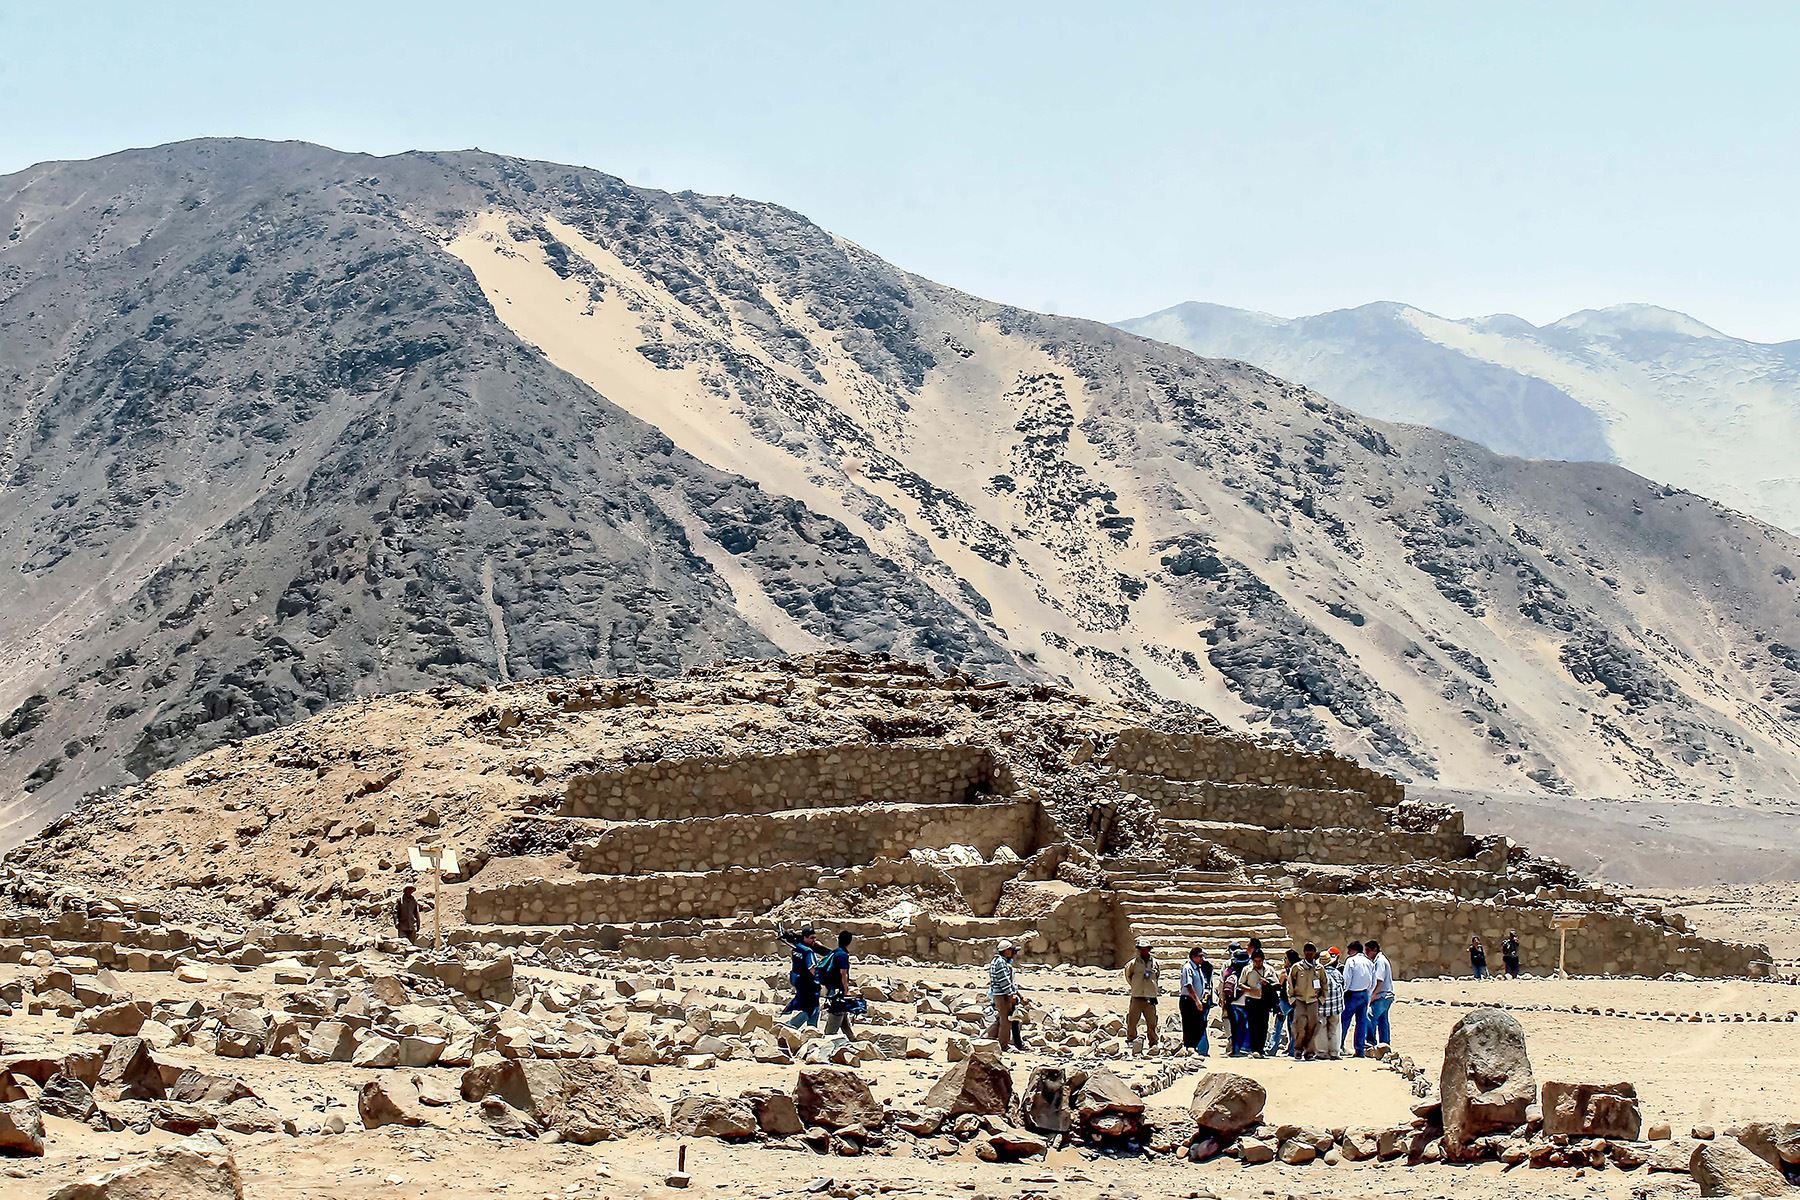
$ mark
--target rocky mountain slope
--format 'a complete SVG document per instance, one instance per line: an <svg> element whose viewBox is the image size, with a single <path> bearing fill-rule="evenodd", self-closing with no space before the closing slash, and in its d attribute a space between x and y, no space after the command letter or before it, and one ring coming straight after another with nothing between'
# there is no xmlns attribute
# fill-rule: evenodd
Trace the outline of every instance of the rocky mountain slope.
<svg viewBox="0 0 1800 1200"><path fill-rule="evenodd" d="M469 152L368 158L290 142L201 141L35 168L0 180L0 802L1 842L15 841L87 792L365 694L550 674L671 673L686 663L848 645L1016 679L1051 678L1132 702L1190 702L1233 725L1273 728L1416 779L1463 787L1726 797L1788 793L1800 777L1800 549L1792 537L1609 465L1517 462L1436 432L1370 422L1254 367L1196 357L1106 326L994 305L905 273L776 205L635 188L597 172Z"/></svg>
<svg viewBox="0 0 1800 1200"><path fill-rule="evenodd" d="M1616 462L1648 477L1691 489L1792 532L1800 528L1800 340L1771 346L1732 338L1683 314L1644 304L1582 311L1540 328L1512 315L1453 321L1403 304L1382 303L1288 320L1213 304L1187 303L1119 325L1202 354L1239 358L1307 385L1367 416L1428 425L1478 442L1498 452L1532 458Z"/></svg>

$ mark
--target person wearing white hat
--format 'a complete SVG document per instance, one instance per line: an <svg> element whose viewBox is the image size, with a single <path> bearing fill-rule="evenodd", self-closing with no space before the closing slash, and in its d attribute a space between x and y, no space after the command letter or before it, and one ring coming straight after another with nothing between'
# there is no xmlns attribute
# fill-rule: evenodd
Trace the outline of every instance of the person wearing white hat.
<svg viewBox="0 0 1800 1200"><path fill-rule="evenodd" d="M1129 1000L1126 1021L1126 1042L1135 1043L1140 1020L1147 1022L1147 1038L1149 1047L1154 1051L1159 1043L1157 1000L1159 996L1159 965L1152 955L1153 945L1147 937L1138 937L1136 941L1136 953L1124 970L1129 992Z"/></svg>
<svg viewBox="0 0 1800 1200"><path fill-rule="evenodd" d="M1003 1049L1011 1045L1017 1049L1024 1049L1018 1030L1018 1023L1012 1019L1020 1000L1012 963L1019 949L1015 942L1002 939L989 966L989 997L994 1015L988 1036L999 1043Z"/></svg>

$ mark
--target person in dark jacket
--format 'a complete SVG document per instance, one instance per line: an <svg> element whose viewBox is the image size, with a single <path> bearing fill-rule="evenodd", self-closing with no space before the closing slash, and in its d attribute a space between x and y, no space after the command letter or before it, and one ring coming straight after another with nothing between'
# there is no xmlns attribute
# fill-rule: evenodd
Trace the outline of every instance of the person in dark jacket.
<svg viewBox="0 0 1800 1200"><path fill-rule="evenodd" d="M1515 979L1520 973L1520 947L1516 930L1509 930L1505 939L1502 944L1503 965L1507 976Z"/></svg>
<svg viewBox="0 0 1800 1200"><path fill-rule="evenodd" d="M1486 952L1480 937L1476 935L1471 937L1469 948L1469 954L1473 976L1476 980L1485 979L1488 975Z"/></svg>
<svg viewBox="0 0 1800 1200"><path fill-rule="evenodd" d="M404 887L402 896L397 904L395 914L395 925L399 934L410 942L416 939L421 927L420 907L415 895L415 886Z"/></svg>
<svg viewBox="0 0 1800 1200"><path fill-rule="evenodd" d="M806 925L797 935L780 934L791 946L789 980L794 994L782 1011L784 1023L793 1028L808 1025L816 1028L818 1024L820 1001L820 991L816 973L817 963L824 950L818 946L815 928Z"/></svg>
<svg viewBox="0 0 1800 1200"><path fill-rule="evenodd" d="M839 931L837 949L831 952L822 971L822 979L827 1017L825 1031L827 1035L840 1035L852 1041L856 1035L850 1020L858 1002L849 996L850 957L848 950L854 936L848 931Z"/></svg>

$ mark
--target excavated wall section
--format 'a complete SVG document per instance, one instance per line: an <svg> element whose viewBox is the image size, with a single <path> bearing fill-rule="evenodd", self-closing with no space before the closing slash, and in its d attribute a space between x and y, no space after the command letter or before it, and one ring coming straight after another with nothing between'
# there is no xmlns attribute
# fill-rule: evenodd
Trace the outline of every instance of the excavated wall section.
<svg viewBox="0 0 1800 1200"><path fill-rule="evenodd" d="M1381 807L1392 807L1405 797L1401 782L1329 751L1303 751L1290 746L1267 745L1244 738L1194 733L1168 734L1145 728L1122 730L1104 757L1108 765L1124 772L1191 781L1323 789L1344 789L1365 792Z"/></svg>
<svg viewBox="0 0 1800 1200"><path fill-rule="evenodd" d="M1036 801L998 801L976 804L943 803L919 805L825 809L772 814L749 814L624 824L609 829L575 848L576 862L584 872L609 875L706 871L736 866L763 867L799 863L826 868L850 867L885 857L902 858L912 849L968 845L989 859L1002 845L1025 858L1039 847L1043 815Z"/></svg>
<svg viewBox="0 0 1800 1200"><path fill-rule="evenodd" d="M1213 825L1197 823L1164 825L1165 839L1172 854L1192 856L1206 842L1222 846L1248 863L1292 862L1358 866L1396 865L1423 862L1460 861L1479 868L1505 870L1505 847L1494 846L1485 859L1470 858L1477 840L1458 830L1415 832L1378 828L1273 829L1252 825Z"/></svg>
<svg viewBox="0 0 1800 1200"><path fill-rule="evenodd" d="M1124 790L1156 803L1165 819L1188 819L1243 823L1278 828L1380 828L1388 822L1388 813L1374 804L1366 793L1357 790L1304 787L1285 787L1170 779L1155 775L1122 772L1118 782Z"/></svg>
<svg viewBox="0 0 1800 1200"><path fill-rule="evenodd" d="M1020 874L1023 865L1015 860L945 870L915 859L883 859L840 871L825 871L813 864L793 864L756 868L735 867L701 872L590 876L576 879L535 879L468 890L464 920L471 924L520 925L565 925L724 918L762 914L808 889L847 890L870 885L925 888L960 893L977 913L985 903L990 911L1004 881Z"/></svg>
<svg viewBox="0 0 1800 1200"><path fill-rule="evenodd" d="M814 747L786 753L675 759L573 775L566 786L562 815L622 821L639 821L762 813L874 803L897 804L965 803L983 794L1008 794L1013 790L1010 778L987 748L973 745L926 745L895 743Z"/></svg>
<svg viewBox="0 0 1800 1200"><path fill-rule="evenodd" d="M1498 948L1509 929L1518 931L1525 971L1546 976L1557 969L1559 932L1550 925L1556 908L1385 893L1322 894L1289 891L1276 894L1277 906L1296 943L1336 944L1345 937L1377 938L1400 978L1469 974L1467 949L1471 935L1481 935L1495 970L1499 967ZM1656 975L1674 970L1701 976L1765 975L1769 968L1764 948L1685 934L1628 912L1588 911L1584 927L1569 932L1567 968L1572 974Z"/></svg>

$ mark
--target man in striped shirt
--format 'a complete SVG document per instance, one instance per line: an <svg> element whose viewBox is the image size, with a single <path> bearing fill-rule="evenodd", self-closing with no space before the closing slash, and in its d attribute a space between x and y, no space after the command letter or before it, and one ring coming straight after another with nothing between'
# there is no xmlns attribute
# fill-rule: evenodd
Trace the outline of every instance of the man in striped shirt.
<svg viewBox="0 0 1800 1200"><path fill-rule="evenodd" d="M1002 1049L1012 1046L1022 1050L1021 1040L1014 1031L1016 1027L1012 1020L1020 999L1014 975L1013 960L1017 953L1017 945L1009 940L1002 940L989 967L989 995L995 1016L988 1036L999 1043Z"/></svg>

